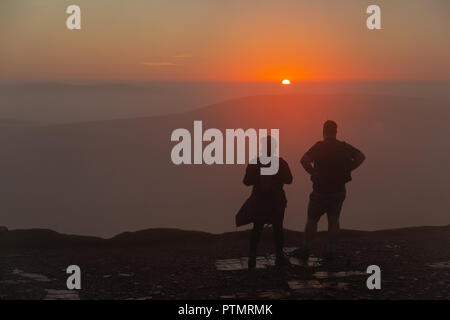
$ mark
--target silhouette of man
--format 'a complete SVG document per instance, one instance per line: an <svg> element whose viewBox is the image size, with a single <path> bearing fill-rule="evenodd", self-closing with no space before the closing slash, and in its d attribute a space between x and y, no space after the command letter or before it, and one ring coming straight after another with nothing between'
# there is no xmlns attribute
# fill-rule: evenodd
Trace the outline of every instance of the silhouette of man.
<svg viewBox="0 0 450 320"><path fill-rule="evenodd" d="M305 153L301 159L301 163L304 169L310 174L313 185L313 190L309 198L309 202L307 210L307 221L305 229L304 240L301 247L296 254L305 259L309 256L310 245L317 230L317 224L323 214L327 213L328 225L328 241L325 258L334 258L336 250L336 242L339 231L339 219L342 206L346 196L346 191L345 184L351 180L351 172L360 166L365 159L364 154L356 148L345 142L336 139L337 131L337 123L328 119L323 126L323 140L316 143Z"/></svg>
<svg viewBox="0 0 450 320"><path fill-rule="evenodd" d="M287 204L287 200L283 189L283 185L292 183L292 175L289 167L285 159L279 158L279 168L277 173L273 175L261 175L260 167L268 167L270 164L265 165L261 163L259 156L256 164L248 164L243 182L246 186L253 186L252 192L250 197L241 209L237 216L237 226L253 222L253 229L251 233L250 244L250 250L248 268L252 269L256 267L256 256L258 243L265 224L271 224L273 229L274 241L276 252L276 266L284 266L287 262L283 253L283 222L285 209ZM262 146L267 147L265 154L270 158L277 147L277 142L273 137L269 136L262 139ZM245 223L238 223L239 216L245 216Z"/></svg>

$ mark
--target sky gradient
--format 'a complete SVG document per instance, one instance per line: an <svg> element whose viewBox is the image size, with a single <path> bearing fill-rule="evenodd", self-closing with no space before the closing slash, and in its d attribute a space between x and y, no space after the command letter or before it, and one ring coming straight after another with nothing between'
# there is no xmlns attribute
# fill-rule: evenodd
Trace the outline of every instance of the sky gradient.
<svg viewBox="0 0 450 320"><path fill-rule="evenodd" d="M91 1L83 0L59 1L3 0L0 4L0 81L115 80L130 81L280 81L285 77L294 81L365 81L390 80L429 81L450 79L450 0L396 0L392 1L332 0L306 1L267 1L155 0L151 1L137 0L122 1L102 0ZM366 28L366 7L371 4L379 4L382 10L382 30L371 31ZM66 7L72 4L80 5L82 12L82 30L66 30Z"/></svg>

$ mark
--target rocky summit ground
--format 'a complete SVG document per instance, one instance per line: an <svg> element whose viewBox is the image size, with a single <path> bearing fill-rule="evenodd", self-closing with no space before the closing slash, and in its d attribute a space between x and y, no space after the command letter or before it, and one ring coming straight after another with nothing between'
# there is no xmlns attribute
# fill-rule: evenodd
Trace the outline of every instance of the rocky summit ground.
<svg viewBox="0 0 450 320"><path fill-rule="evenodd" d="M266 229L259 249L258 268L252 272L245 269L249 231L228 233L216 235L206 233L168 229L152 229L130 233L124 233L110 239L64 235L48 230L0 230L0 299L450 299L450 226L438 227L420 227L370 232L343 230L337 259L332 262L320 259L326 235L320 232L313 248L313 256L305 263L291 257L291 266L281 269L273 267L273 251L271 228ZM78 265L82 271L81 290L69 291L66 286L66 268L70 265ZM369 265L378 265L381 269L381 290L369 290L366 285L367 276L366 270ZM285 245L287 256L298 245L302 237L301 233L285 230Z"/></svg>

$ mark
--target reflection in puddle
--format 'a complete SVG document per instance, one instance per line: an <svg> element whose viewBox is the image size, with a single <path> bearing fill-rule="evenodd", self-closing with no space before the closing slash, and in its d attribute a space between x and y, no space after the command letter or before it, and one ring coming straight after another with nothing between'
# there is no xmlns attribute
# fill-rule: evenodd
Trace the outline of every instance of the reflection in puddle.
<svg viewBox="0 0 450 320"><path fill-rule="evenodd" d="M296 249L297 251L298 247L287 247L283 248L283 251L287 254L292 254Z"/></svg>
<svg viewBox="0 0 450 320"><path fill-rule="evenodd" d="M352 271L332 272L322 271L318 271L314 273L313 276L318 279L337 278L353 276L359 276L366 275L366 273L359 271Z"/></svg>
<svg viewBox="0 0 450 320"><path fill-rule="evenodd" d="M431 263L427 264L428 267L437 268L450 268L450 261L445 261L443 262Z"/></svg>
<svg viewBox="0 0 450 320"><path fill-rule="evenodd" d="M299 293L325 289L344 290L348 290L349 283L337 281L331 279L366 275L366 273L359 271L341 271L337 272L317 271L313 274L313 279L302 280L296 279L292 279L287 281L290 291L279 289L261 291L257 293L257 297L261 299L282 299L287 297L294 293ZM239 258L216 260L215 264L218 271L229 271L246 270L248 267L248 257ZM291 255L297 249L294 247L284 248L284 251L287 255L291 264L295 266L308 267L322 267L322 259L312 256L306 260L297 258ZM275 255L269 255L265 257L261 256L256 258L256 269L265 269L275 265ZM219 296L222 299L238 299L244 297L237 294ZM319 280L329 280L324 283Z"/></svg>
<svg viewBox="0 0 450 320"><path fill-rule="evenodd" d="M305 267L317 267L321 266L321 259L318 258L313 256L311 256L307 259L309 260L300 259L296 257L291 257L289 258L289 262L293 265Z"/></svg>
<svg viewBox="0 0 450 320"><path fill-rule="evenodd" d="M248 268L248 257L243 257L241 258L216 260L216 269L220 271L231 271L244 270ZM289 260L292 265L301 266L316 267L320 266L320 259L316 257L309 257L308 261L301 260L291 256ZM267 257L260 256L256 258L256 269L265 269L269 267L273 267L275 264L275 256L271 255Z"/></svg>
<svg viewBox="0 0 450 320"><path fill-rule="evenodd" d="M248 257L241 257L243 258L235 259L230 259L216 260L216 269L220 271L231 271L244 270L248 268ZM267 268L267 267L271 262L264 257L257 257L256 262L256 268L258 269L262 269Z"/></svg>
<svg viewBox="0 0 450 320"><path fill-rule="evenodd" d="M289 262L293 265L305 267L317 267L321 266L321 262L323 260L319 258L311 255L307 260L298 258L292 255L294 251L298 249L298 247L288 247L284 249L284 251L289 257Z"/></svg>
<svg viewBox="0 0 450 320"><path fill-rule="evenodd" d="M247 299L249 296L250 295L246 292L239 292L235 294L230 294L222 295L218 298L227 300L234 299Z"/></svg>
<svg viewBox="0 0 450 320"><path fill-rule="evenodd" d="M258 293L257 297L260 299L278 300L287 297L289 294L290 293L283 290L274 290L272 291L262 291Z"/></svg>
<svg viewBox="0 0 450 320"><path fill-rule="evenodd" d="M19 269L14 269L12 273L16 275L18 275L22 277L31 279L36 281L43 282L48 282L53 281L44 275L31 273L26 273L23 271Z"/></svg>
<svg viewBox="0 0 450 320"><path fill-rule="evenodd" d="M46 300L79 300L79 296L77 292L76 291L66 290L65 290L46 289L47 293L47 296L43 299Z"/></svg>
<svg viewBox="0 0 450 320"><path fill-rule="evenodd" d="M268 290L260 291L256 293L256 298L259 299L268 299L273 300L285 298L290 295L290 293L284 290L279 289L281 290L274 289L276 290ZM244 293L240 293L227 295L222 295L218 298L225 300L244 299L250 298L248 293Z"/></svg>
<svg viewBox="0 0 450 320"><path fill-rule="evenodd" d="M290 280L292 281L288 281L289 288L294 291L308 290L331 289L345 290L348 286L348 283L343 282L331 283L322 283L317 280Z"/></svg>
<svg viewBox="0 0 450 320"><path fill-rule="evenodd" d="M248 257L240 257L242 258L237 258L217 260L215 264L217 270L222 271L233 271L244 270L248 268ZM321 265L321 259L312 256L306 261L294 257L290 257L289 260L292 265L300 266L317 267ZM260 256L256 258L256 269L265 269L274 266L276 258L274 254L265 257L264 256ZM284 252L288 255L297 249L296 247L288 247L284 248Z"/></svg>
<svg viewBox="0 0 450 320"><path fill-rule="evenodd" d="M151 296L143 296L145 297L131 298L125 299L128 300L151 300L154 298Z"/></svg>
<svg viewBox="0 0 450 320"><path fill-rule="evenodd" d="M317 280L290 280L292 281L288 281L288 285L291 290L295 290L312 289L321 289L325 287Z"/></svg>

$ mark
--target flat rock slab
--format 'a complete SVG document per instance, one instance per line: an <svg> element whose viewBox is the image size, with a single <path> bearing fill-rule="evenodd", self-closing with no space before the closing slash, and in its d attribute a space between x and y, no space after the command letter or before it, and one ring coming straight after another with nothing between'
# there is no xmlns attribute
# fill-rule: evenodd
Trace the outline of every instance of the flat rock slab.
<svg viewBox="0 0 450 320"><path fill-rule="evenodd" d="M427 264L428 267L437 268L439 268L450 269L450 261L446 261L442 262L432 263Z"/></svg>
<svg viewBox="0 0 450 320"><path fill-rule="evenodd" d="M47 294L44 300L80 300L79 296L77 292L73 290L64 290L50 289L46 289Z"/></svg>

